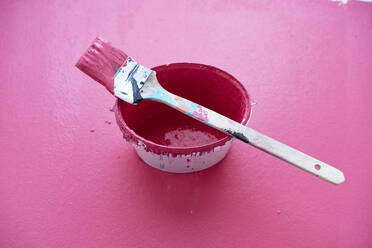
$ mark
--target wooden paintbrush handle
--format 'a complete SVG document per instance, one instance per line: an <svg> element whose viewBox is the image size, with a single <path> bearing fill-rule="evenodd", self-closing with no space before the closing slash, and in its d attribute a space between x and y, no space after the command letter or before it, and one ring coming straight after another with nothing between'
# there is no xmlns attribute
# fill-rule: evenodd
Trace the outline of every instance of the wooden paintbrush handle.
<svg viewBox="0 0 372 248"><path fill-rule="evenodd" d="M260 133L248 127L244 127L243 133L249 139L249 144L276 157L310 173L323 179L329 182L336 184L340 184L345 181L343 173L339 170L302 152L297 150L274 139Z"/></svg>
<svg viewBox="0 0 372 248"><path fill-rule="evenodd" d="M327 164L271 138L213 111L200 105L166 91L160 87L155 87L158 89L151 94L147 98L154 100L160 101L206 124L226 133L239 139L253 146L278 158L306 171L327 181L336 184L340 184L344 182L344 176L341 171Z"/></svg>

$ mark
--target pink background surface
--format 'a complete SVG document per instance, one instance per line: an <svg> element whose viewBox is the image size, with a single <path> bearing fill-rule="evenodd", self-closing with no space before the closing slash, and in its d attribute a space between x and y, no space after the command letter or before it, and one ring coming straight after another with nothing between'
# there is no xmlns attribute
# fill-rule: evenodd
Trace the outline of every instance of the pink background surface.
<svg viewBox="0 0 372 248"><path fill-rule="evenodd" d="M372 4L352 2L342 6L326 1L210 1L206 2L193 0L170 1L61 1L51 4L46 1L20 1L2 0L0 7L0 247L279 247L372 247L371 139L372 119ZM96 35L102 35L149 67L172 62L189 61L214 65L229 72L241 80L256 102L250 126L335 166L345 172L346 182L338 187L322 181L240 142L235 142L228 156L218 165L200 173L177 175L164 173L146 166L135 154L131 146L123 141L110 110L115 100L106 90L76 69L74 64Z"/></svg>

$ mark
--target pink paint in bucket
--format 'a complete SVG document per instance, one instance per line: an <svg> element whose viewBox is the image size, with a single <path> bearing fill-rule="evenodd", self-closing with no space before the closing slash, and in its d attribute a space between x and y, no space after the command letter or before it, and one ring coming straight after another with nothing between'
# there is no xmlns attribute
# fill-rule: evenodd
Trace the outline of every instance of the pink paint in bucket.
<svg viewBox="0 0 372 248"><path fill-rule="evenodd" d="M222 160L227 153L233 140L230 136L206 125L175 110L161 103L152 101L143 101L137 105L133 105L118 99L115 106L115 114L117 122L126 140L132 143L139 157L152 167L165 171L179 173L193 172L208 168ZM157 77L162 86L169 91L213 110L243 124L248 124L251 112L250 98L243 85L231 75L213 66L191 63L175 63L152 68L157 72Z"/></svg>

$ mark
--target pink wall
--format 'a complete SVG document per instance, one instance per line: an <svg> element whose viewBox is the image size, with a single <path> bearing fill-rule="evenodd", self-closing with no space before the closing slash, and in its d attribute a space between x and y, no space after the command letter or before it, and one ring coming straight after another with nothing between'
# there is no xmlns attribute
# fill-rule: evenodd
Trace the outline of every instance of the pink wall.
<svg viewBox="0 0 372 248"><path fill-rule="evenodd" d="M351 1L346 5L325 1L222 1L171 0L165 1L59 1L51 4L46 1L21 1L1 0L0 8L0 248L27 247L312 247L372 247L372 173L371 160L372 140L372 4ZM114 115L109 110L115 101L102 87L74 68L74 63L96 35L102 35L148 66L181 61L201 62L222 68L240 79L257 102L250 125L254 128L336 166L345 173L346 183L337 187L322 181L237 141L224 161L209 170L187 175L173 175L154 170L139 160L128 143L123 142L120 131L114 123Z"/></svg>

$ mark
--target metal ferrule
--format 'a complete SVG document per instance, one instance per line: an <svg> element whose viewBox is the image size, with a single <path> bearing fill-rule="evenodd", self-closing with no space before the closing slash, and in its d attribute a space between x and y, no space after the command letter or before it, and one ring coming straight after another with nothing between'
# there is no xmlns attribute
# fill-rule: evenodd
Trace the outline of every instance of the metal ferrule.
<svg viewBox="0 0 372 248"><path fill-rule="evenodd" d="M140 93L140 90L143 86L150 75L152 70L139 64L130 57L128 57L125 66L121 66L115 74L114 79L114 95L119 98L129 103L135 104L143 99Z"/></svg>

